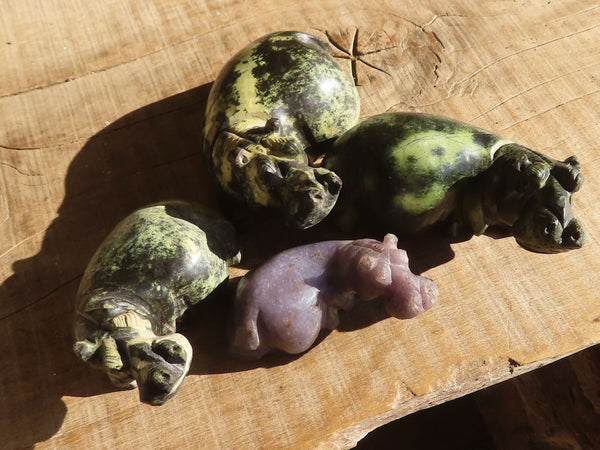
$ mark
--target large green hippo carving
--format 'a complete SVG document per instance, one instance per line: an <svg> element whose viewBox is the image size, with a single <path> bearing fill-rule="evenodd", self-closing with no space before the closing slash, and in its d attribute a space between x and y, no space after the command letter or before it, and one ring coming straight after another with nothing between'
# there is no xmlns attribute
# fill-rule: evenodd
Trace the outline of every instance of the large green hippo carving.
<svg viewBox="0 0 600 450"><path fill-rule="evenodd" d="M235 55L223 68L215 81L208 98L205 123L205 149L210 167L216 179L225 192L248 205L281 208L291 226L302 229L315 225L327 215L335 203L341 186L340 178L329 170L312 166L305 150L309 147L337 137L354 125L359 117L359 97L352 80L331 56L329 44L315 37L301 32L285 31L268 35L255 41Z"/></svg>
<svg viewBox="0 0 600 450"><path fill-rule="evenodd" d="M401 234L415 233L435 224L445 224L454 232L461 229L476 235L487 233L512 234L523 247L536 252L553 253L581 247L584 241L584 232L572 209L572 194L579 189L583 181L578 160L572 156L561 162L479 128L444 117L414 113L387 113L374 116L362 122L337 139L323 161L323 166L335 172L342 178L344 185L334 212L338 222L345 229L368 228Z"/></svg>

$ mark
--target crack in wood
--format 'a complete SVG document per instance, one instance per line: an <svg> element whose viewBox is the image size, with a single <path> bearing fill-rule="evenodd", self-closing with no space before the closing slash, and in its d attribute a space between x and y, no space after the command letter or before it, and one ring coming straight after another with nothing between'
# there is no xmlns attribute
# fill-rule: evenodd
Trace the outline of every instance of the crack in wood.
<svg viewBox="0 0 600 450"><path fill-rule="evenodd" d="M383 52L383 51L392 50L399 47L398 45L391 46L364 52L358 50L359 27L356 27L352 37L349 49L344 48L340 43L336 41L330 33L326 30L316 29L321 32L324 33L330 44L336 49L342 53L341 55L332 55L336 58L350 60L352 78L356 86L360 86L358 78L358 64L359 62L368 67L392 77L392 75L384 69L373 64L363 58L367 56ZM373 35L372 33L366 42L368 43Z"/></svg>
<svg viewBox="0 0 600 450"><path fill-rule="evenodd" d="M496 59L478 69L466 77L454 83L448 91L449 95L454 91L456 87L472 79L479 74L500 63L508 59L522 54L528 52L536 50L559 41L577 36L581 34L588 33L593 30L600 27L600 23L585 29L576 31L572 33L549 40L536 45L513 52Z"/></svg>
<svg viewBox="0 0 600 450"><path fill-rule="evenodd" d="M39 177L43 176L43 175L35 173L28 173L23 171L16 166L9 163L4 162L0 161L0 166L8 167L8 168L12 169L21 175L28 177Z"/></svg>
<svg viewBox="0 0 600 450"><path fill-rule="evenodd" d="M3 145L0 144L0 149L4 150L17 151L24 150L22 151L33 150L41 150L44 148L42 147L15 147Z"/></svg>
<svg viewBox="0 0 600 450"><path fill-rule="evenodd" d="M502 131L512 128L521 124L537 117L541 116L554 110L565 106L571 103L579 101L586 98L600 93L600 89L598 89L573 98L563 102L555 105L542 111L539 111L532 115L516 122L506 127Z"/></svg>
<svg viewBox="0 0 600 450"><path fill-rule="evenodd" d="M567 72L529 87L503 100L492 107L472 118L468 121L473 122L495 110L509 102L513 100L538 88L559 80L571 75L578 74L583 72L587 72L589 68L590 69L600 64L596 62L592 64L579 69Z"/></svg>
<svg viewBox="0 0 600 450"><path fill-rule="evenodd" d="M0 318L0 322L11 317L16 315L25 310L47 299L57 292L73 283L81 278L83 274L81 273L76 276L72 278L61 283L43 295L36 299L24 305L17 309L10 312L4 316Z"/></svg>
<svg viewBox="0 0 600 450"><path fill-rule="evenodd" d="M0 99L2 99L17 96L44 89L63 85L83 78L108 71L140 60L159 53L163 51L178 47L192 41L198 37L194 36L156 49L135 57L106 66L91 70L56 81L33 87L10 93L0 94Z"/></svg>
<svg viewBox="0 0 600 450"><path fill-rule="evenodd" d="M174 107L169 109L145 116L139 119L127 121L123 124L119 124L119 119L106 126L93 134L93 136L102 134L105 135L115 133L123 130L129 127L137 126L142 123L165 116L178 113L195 107L204 105L204 100L198 100L182 106ZM76 145L83 141L87 141L92 136L86 136L78 138L36 147L19 147L0 144L0 150L15 151L41 151L58 148L70 145ZM201 120L203 120L204 113L203 111Z"/></svg>

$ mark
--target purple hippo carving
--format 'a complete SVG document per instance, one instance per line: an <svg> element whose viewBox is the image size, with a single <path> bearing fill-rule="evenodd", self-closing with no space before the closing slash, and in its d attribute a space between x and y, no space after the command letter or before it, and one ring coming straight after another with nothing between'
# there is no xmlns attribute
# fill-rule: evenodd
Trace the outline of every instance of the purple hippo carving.
<svg viewBox="0 0 600 450"><path fill-rule="evenodd" d="M437 286L432 280L412 273L408 266L408 258L405 251L397 248L397 236L388 233L382 242L372 239L328 241L311 244L290 249L276 255L248 274L240 281L236 292L233 329L230 337L232 354L243 358L257 359L269 352L277 350L292 354L304 352L312 346L321 329L333 329L339 325L338 311L352 308L356 300L368 301L382 296L385 311L392 316L401 319L412 318L432 307L438 296Z"/></svg>

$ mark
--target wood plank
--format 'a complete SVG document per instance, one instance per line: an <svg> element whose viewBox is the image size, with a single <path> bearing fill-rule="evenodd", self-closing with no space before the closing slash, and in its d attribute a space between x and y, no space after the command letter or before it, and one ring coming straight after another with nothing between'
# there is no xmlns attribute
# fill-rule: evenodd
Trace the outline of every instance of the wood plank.
<svg viewBox="0 0 600 450"><path fill-rule="evenodd" d="M372 429L394 419L505 380L592 345L600 339L600 313L596 308L600 218L597 207L600 165L598 145L600 7L592 0L513 2L382 1L372 6L359 1L241 1L201 2L161 0L150 2L121 1L7 0L0 15L0 225L0 350L3 369L0 379L0 433L7 448L22 448L38 443L41 448L142 446L228 448L348 448ZM364 117L383 111L412 110L448 115L494 131L555 158L579 155L587 182L575 197L575 211L587 230L588 240L583 249L555 256L527 253L511 239L476 238L444 248L411 249L413 264L440 285L440 302L430 312L408 322L385 318L378 308L357 311L346 316L341 328L324 337L316 347L300 357L273 357L253 366L224 356L226 304L215 299L199 306L182 325L196 352L191 371L177 396L159 409L138 403L136 391L114 391L103 375L79 363L71 352L71 318L76 287L90 255L118 220L138 206L168 198L196 200L219 208L200 156L201 122L210 85L223 63L237 50L264 33L293 28L323 37L325 29L344 50L358 37L356 61L339 58L349 74L355 64ZM321 228L270 244L269 250L316 238L327 230ZM274 221L246 238L282 233Z"/></svg>

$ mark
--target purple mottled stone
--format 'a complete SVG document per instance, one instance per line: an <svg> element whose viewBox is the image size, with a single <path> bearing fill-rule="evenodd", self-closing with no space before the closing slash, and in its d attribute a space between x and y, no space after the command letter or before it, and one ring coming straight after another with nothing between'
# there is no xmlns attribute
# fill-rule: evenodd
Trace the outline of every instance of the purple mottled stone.
<svg viewBox="0 0 600 450"><path fill-rule="evenodd" d="M350 309L356 300L368 301L382 296L385 309L392 316L402 319L411 318L433 306L438 296L437 286L430 279L413 274L408 267L408 258L405 251L397 248L397 237L389 233L382 242L370 239L319 242L290 249L276 255L241 279L237 289L231 347L234 354L248 358L258 358L273 350L294 354L303 352L310 348L323 328L331 329L338 326L338 309Z"/></svg>

